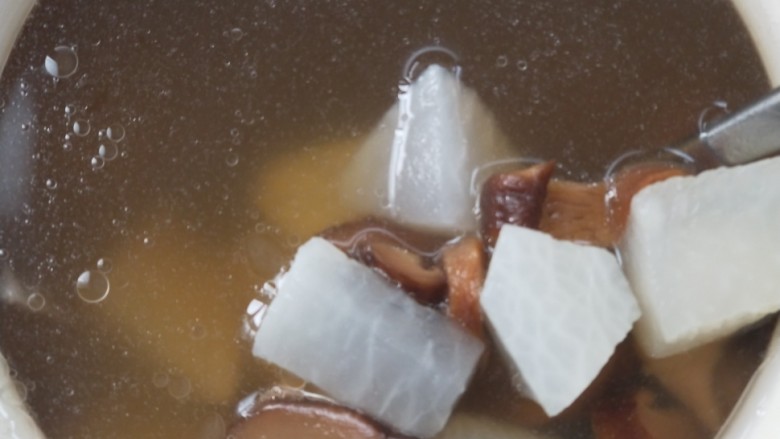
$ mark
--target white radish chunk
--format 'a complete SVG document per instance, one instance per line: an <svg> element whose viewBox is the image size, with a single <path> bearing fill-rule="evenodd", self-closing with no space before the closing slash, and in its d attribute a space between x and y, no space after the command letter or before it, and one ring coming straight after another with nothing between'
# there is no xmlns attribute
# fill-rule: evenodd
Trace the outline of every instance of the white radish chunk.
<svg viewBox="0 0 780 439"><path fill-rule="evenodd" d="M747 165L704 172L694 177L675 177L645 188L633 198L626 231L621 244L621 253L626 274L639 300L643 314L637 326L638 341L645 352L652 357L664 357L690 349L727 335L780 308L780 157Z"/></svg>
<svg viewBox="0 0 780 439"><path fill-rule="evenodd" d="M557 415L572 403L594 379L613 353L619 342L624 339L639 314L639 308L614 256L605 249L557 240L544 233L516 226L504 225L501 230L489 268L480 302L490 327L510 366L516 373L516 383L520 391L540 404L549 416Z"/></svg>
<svg viewBox="0 0 780 439"><path fill-rule="evenodd" d="M437 65L431 65L412 84L401 88L397 102L386 114L366 140L348 167L343 183L345 200L363 212L392 218L404 224L445 232L469 230L477 226L473 212L475 196L470 187L472 174L477 168L490 162L513 156L505 138L477 94L463 85L449 70Z"/></svg>
<svg viewBox="0 0 780 439"><path fill-rule="evenodd" d="M399 289L391 285L369 268L352 260L323 238L313 238L299 248L289 271L280 281L277 295L270 305L255 338L253 354L292 372L323 390L343 404L366 413L402 433L422 438L434 436L446 423L454 404L465 389L483 349L483 344L452 321L435 310L420 305Z"/></svg>

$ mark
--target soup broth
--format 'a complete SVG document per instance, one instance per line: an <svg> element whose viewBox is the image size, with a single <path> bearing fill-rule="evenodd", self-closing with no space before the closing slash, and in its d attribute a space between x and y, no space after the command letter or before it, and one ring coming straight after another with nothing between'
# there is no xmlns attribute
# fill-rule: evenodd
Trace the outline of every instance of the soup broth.
<svg viewBox="0 0 780 439"><path fill-rule="evenodd" d="M558 1L424 2L279 2L158 1L110 2L59 0L40 2L26 24L0 81L0 289L0 346L37 420L48 437L223 438L250 394L276 385L305 386L300 380L252 358L245 334L247 304L265 299L267 284L308 236L356 215L322 201L339 197L336 181L354 148L394 102L404 77L435 61L460 72L460 79L480 95L521 156L556 159L568 180L599 181L614 159L630 149L663 147L695 134L702 124L765 93L769 86L750 38L728 1L645 2L640 0ZM514 416L502 407L510 401L472 388L461 406L482 408L506 419ZM576 421L554 426L553 432L568 438L592 438L589 425Z"/></svg>

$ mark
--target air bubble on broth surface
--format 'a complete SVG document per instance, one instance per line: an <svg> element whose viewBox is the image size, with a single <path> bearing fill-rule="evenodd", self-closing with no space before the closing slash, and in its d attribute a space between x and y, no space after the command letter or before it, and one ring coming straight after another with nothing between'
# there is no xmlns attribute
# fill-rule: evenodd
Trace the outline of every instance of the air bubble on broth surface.
<svg viewBox="0 0 780 439"><path fill-rule="evenodd" d="M96 266L96 268L102 273L110 273L113 267L112 260L108 258L101 258L97 261Z"/></svg>
<svg viewBox="0 0 780 439"><path fill-rule="evenodd" d="M230 151L226 156L225 163L230 167L235 167L239 162L239 157L237 153Z"/></svg>
<svg viewBox="0 0 780 439"><path fill-rule="evenodd" d="M88 270L80 274L76 282L76 291L79 298L88 303L98 303L102 301L108 296L110 289L110 284L108 279L102 272L90 270Z"/></svg>
<svg viewBox="0 0 780 439"><path fill-rule="evenodd" d="M37 312L43 309L46 303L45 297L39 293L33 293L28 297L27 302L28 306L32 311Z"/></svg>
<svg viewBox="0 0 780 439"><path fill-rule="evenodd" d="M108 127L105 132L108 139L114 142L118 142L122 141L125 137L125 129L123 125L119 124L115 124Z"/></svg>
<svg viewBox="0 0 780 439"><path fill-rule="evenodd" d="M106 161L111 161L115 159L119 154L119 150L116 144L109 142L105 142L99 146L98 151L99 156Z"/></svg>
<svg viewBox="0 0 780 439"><path fill-rule="evenodd" d="M705 0L653 3L630 0L555 3L521 0L443 8L428 2L408 8L393 2L315 2L302 9L278 2L167 1L95 2L40 0L0 80L0 245L10 256L0 263L2 286L19 286L15 301L0 300L0 349L25 382L37 383L27 400L49 437L173 438L196 437L215 409L229 425L237 421L234 408L245 395L293 380L278 369L252 361L240 333L247 303L261 295L255 287L269 281L294 252L287 243L302 242L323 229L360 216L344 202L339 178L367 135L397 97L397 86L420 76L429 64L440 64L482 98L513 147L535 157L554 159L583 179L601 177L607 163L625 149L670 144L694 131L699 111L720 98L736 108L767 89L751 41L728 3ZM108 254L113 262L110 293L99 305L86 305L74 291L76 278L85 270L104 272L95 262ZM69 78L55 81L45 66L45 56L63 43L78 48L79 66ZM127 159L106 163L111 172L92 172L90 161L105 141L114 141ZM181 401L153 382L154 373L188 377L191 393ZM34 290L46 295L45 309L35 314L25 301ZM549 437L583 437L581 433L551 429ZM456 57L439 50L412 57L416 50L446 46ZM229 148L241 158L236 167L227 165ZM486 401L467 395L469 407L480 407ZM115 123L126 128L124 141L112 131ZM43 185L49 178L59 183L55 193ZM91 130L73 127L80 120L90 121ZM204 338L193 326L197 320L205 330ZM409 58L418 62L410 70L403 67ZM154 238L154 245L143 245L143 236ZM381 197L384 193L368 189L364 193ZM510 416L491 414L510 424Z"/></svg>
<svg viewBox="0 0 780 439"><path fill-rule="evenodd" d="M69 77L75 73L78 67L78 57L74 49L68 46L56 46L52 53L46 56L44 63L45 71L54 78L65 78Z"/></svg>
<svg viewBox="0 0 780 439"><path fill-rule="evenodd" d="M90 163L91 168L94 170L98 170L102 169L105 165L105 161L106 161L102 156L98 155L91 157L89 164Z"/></svg>
<svg viewBox="0 0 780 439"><path fill-rule="evenodd" d="M90 133L91 129L91 125L89 120L83 119L79 119L73 122L72 128L72 132L76 135L82 137L86 136Z"/></svg>

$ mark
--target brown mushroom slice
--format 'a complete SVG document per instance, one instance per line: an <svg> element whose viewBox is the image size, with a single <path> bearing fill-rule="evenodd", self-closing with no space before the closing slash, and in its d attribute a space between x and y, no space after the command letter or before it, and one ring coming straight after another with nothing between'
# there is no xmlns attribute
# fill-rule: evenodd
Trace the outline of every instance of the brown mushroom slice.
<svg viewBox="0 0 780 439"><path fill-rule="evenodd" d="M357 220L339 224L322 230L318 235L326 239L334 245L355 259L361 246L367 240L375 236L384 237L400 244L421 254L432 254L438 251L453 236L423 232L405 227L385 219L369 216Z"/></svg>
<svg viewBox="0 0 780 439"><path fill-rule="evenodd" d="M377 268L399 284L404 290L410 293L419 302L428 304L437 303L443 300L446 282L445 274L440 267L427 263L422 256L409 249L389 240L374 237L367 242L363 250L364 255L361 259L369 265Z"/></svg>
<svg viewBox="0 0 780 439"><path fill-rule="evenodd" d="M556 180L552 180L548 186L546 200L543 207L539 229L558 239L583 242L602 247L610 247L614 241L614 236L607 219L607 211L605 203L606 187L603 183L584 183Z"/></svg>
<svg viewBox="0 0 780 439"><path fill-rule="evenodd" d="M344 224L324 230L320 235L353 258L371 267L376 268L406 291L420 303L429 304L441 302L444 298L446 283L445 274L441 268L433 263L432 255L445 241L444 237L435 235L431 236L404 228L384 220L368 218L363 220Z"/></svg>
<svg viewBox="0 0 780 439"><path fill-rule="evenodd" d="M377 423L356 412L330 403L317 401L270 401L255 411L254 415L235 426L230 432L228 437L236 439L288 439L292 438L321 439L392 439Z"/></svg>
<svg viewBox="0 0 780 439"><path fill-rule="evenodd" d="M625 168L609 179L609 189L607 198L609 210L609 223L615 238L619 238L623 233L630 210L631 200L635 194L649 185L677 176L681 176L691 174L688 170L679 165L670 163L646 163Z"/></svg>
<svg viewBox="0 0 780 439"><path fill-rule="evenodd" d="M444 248L442 252L442 266L446 275L448 304L447 313L477 337L483 338L484 334L483 319L479 303L479 297L485 277L487 264L482 242L478 237L468 236Z"/></svg>
<svg viewBox="0 0 780 439"><path fill-rule="evenodd" d="M685 175L689 172L678 165L663 163L652 163L629 167L622 170L609 180L609 184L599 183L585 183L557 180L550 181L539 225L539 229L559 239L584 242L603 247L609 247L619 240L629 213L631 200L634 195L647 186L674 176Z"/></svg>
<svg viewBox="0 0 780 439"><path fill-rule="evenodd" d="M480 220L481 235L487 244L491 247L495 245L501 227L505 224L509 224L533 228L538 228L542 214L542 208L547 192L548 183L555 168L554 161L549 161L516 171L492 175L483 185L479 202L481 215Z"/></svg>

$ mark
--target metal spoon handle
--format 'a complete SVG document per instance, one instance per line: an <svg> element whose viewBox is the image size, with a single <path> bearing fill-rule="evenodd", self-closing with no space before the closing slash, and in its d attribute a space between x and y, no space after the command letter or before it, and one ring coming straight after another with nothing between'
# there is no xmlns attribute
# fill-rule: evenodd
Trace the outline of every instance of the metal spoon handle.
<svg viewBox="0 0 780 439"><path fill-rule="evenodd" d="M774 90L768 95L720 121L700 134L697 140L708 147L720 160L725 165L735 165L750 162L780 152L780 88Z"/></svg>

